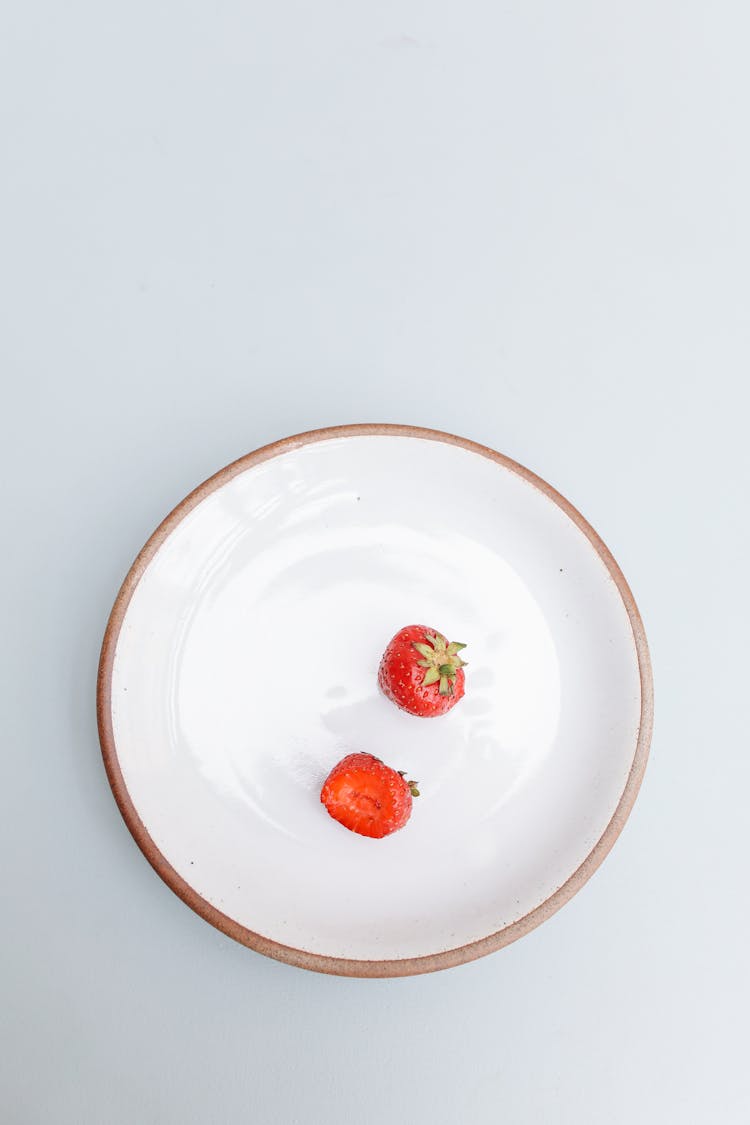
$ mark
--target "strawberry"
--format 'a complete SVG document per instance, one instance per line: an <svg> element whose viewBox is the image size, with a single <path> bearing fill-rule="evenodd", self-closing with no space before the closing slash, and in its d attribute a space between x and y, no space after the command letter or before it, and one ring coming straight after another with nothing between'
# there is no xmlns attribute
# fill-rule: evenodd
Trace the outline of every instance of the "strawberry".
<svg viewBox="0 0 750 1125"><path fill-rule="evenodd" d="M420 795L415 782L405 780L404 774L389 767L372 755L360 752L348 755L333 768L322 787L321 800L331 816L345 827L356 833L373 838L381 838L403 827L409 819L412 809L412 797Z"/></svg>
<svg viewBox="0 0 750 1125"><path fill-rule="evenodd" d="M442 634L421 625L411 625L400 630L389 643L381 660L378 676L379 684L385 695L405 711L420 717L432 717L445 714L464 696L464 662L458 654L466 645L456 642L448 643Z"/></svg>

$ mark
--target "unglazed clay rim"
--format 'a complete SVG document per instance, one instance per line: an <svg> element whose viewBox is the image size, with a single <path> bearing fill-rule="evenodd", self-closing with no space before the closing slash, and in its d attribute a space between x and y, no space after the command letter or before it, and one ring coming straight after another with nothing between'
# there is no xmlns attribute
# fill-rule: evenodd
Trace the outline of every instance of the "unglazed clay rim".
<svg viewBox="0 0 750 1125"><path fill-rule="evenodd" d="M471 961L499 949L531 931L562 907L589 879L607 855L621 831L634 804L647 764L653 724L653 686L650 659L643 623L628 584L609 550L581 514L555 489L531 471L493 449L444 432L406 425L380 424L359 424L319 429L288 437L245 455L216 473L190 493L163 521L145 544L126 576L110 614L103 641L97 680L97 719L104 764L116 802L133 837L154 870L183 901L208 922L238 942L275 959L310 970L353 977L394 977L427 973ZM247 469L299 447L325 440L374 435L416 438L455 445L489 459L514 472L554 501L588 538L617 587L630 620L638 660L641 690L640 722L633 760L620 800L600 839L576 871L545 901L518 920L477 941L430 955L402 959L364 960L325 956L281 944L250 930L214 907L181 877L156 846L140 818L125 784L114 737L111 708L112 673L118 638L133 593L156 552L185 516L210 494Z"/></svg>

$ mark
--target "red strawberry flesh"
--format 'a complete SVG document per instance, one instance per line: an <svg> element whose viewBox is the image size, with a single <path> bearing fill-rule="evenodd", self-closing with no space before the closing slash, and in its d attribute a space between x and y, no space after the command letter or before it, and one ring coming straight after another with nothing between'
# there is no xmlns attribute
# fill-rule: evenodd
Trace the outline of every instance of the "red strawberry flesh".
<svg viewBox="0 0 750 1125"><path fill-rule="evenodd" d="M403 827L410 817L412 808L412 789L402 775L371 755L363 753L354 753L346 757L333 768L322 788L321 799L332 817L353 832L373 838L381 838Z"/></svg>

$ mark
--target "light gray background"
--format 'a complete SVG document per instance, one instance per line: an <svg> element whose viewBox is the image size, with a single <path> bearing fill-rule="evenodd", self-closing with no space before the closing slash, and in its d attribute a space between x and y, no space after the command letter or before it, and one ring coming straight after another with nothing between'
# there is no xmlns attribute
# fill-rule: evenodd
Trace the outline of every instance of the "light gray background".
<svg viewBox="0 0 750 1125"><path fill-rule="evenodd" d="M364 1123L626 1125L670 1122L730 1125L748 1122L747 795L749 791L747 417L750 158L747 6L741 3L498 3L491 0L127 3L29 1L5 6L0 46L3 439L2 850L1 1120L9 1125L160 1125L246 1121L271 1125ZM189 489L227 462L266 441L319 424L400 420L448 429L497 447L544 475L576 503L608 541L633 586L652 642L657 692L656 738L643 791L621 841L592 882L543 928L489 959L431 977L375 982L320 977L274 963L237 946L192 914L150 871L118 815L101 766L94 719L94 684L101 633L120 580L153 526Z"/></svg>

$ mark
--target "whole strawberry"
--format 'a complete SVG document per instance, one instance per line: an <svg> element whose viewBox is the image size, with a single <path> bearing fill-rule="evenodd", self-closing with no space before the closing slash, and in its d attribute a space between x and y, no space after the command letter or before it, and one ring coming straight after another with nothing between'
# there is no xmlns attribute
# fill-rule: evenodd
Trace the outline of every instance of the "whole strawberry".
<svg viewBox="0 0 750 1125"><path fill-rule="evenodd" d="M432 717L445 714L464 696L464 662L458 654L466 645L456 642L448 642L442 634L421 625L410 625L400 630L389 643L381 660L378 676L379 684L385 695L405 711L420 717Z"/></svg>
<svg viewBox="0 0 750 1125"><path fill-rule="evenodd" d="M321 800L333 818L355 833L374 838L381 838L403 827L409 819L412 811L412 797L420 795L415 782L406 781L403 774L385 765L382 761L367 753L352 753L340 761L331 771L322 787Z"/></svg>

